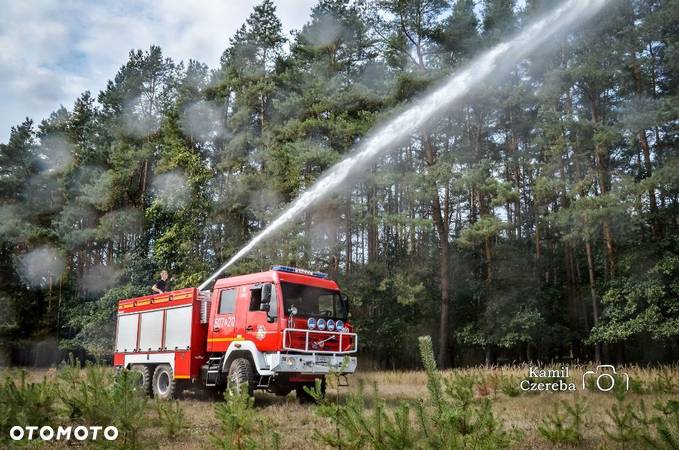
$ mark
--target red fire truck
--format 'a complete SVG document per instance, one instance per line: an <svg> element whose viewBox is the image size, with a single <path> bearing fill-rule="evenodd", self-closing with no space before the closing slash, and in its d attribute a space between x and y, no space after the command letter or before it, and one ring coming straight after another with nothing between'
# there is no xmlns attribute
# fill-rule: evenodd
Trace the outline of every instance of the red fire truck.
<svg viewBox="0 0 679 450"><path fill-rule="evenodd" d="M115 345L114 366L140 372L141 388L150 395L160 399L173 398L185 385L197 383L217 390L235 386L246 386L251 395L255 389L264 389L283 396L295 389L301 402L310 400L302 386L313 386L318 377L324 386L325 374L332 370L343 374L354 373L356 366L357 337L348 321L348 301L335 282L328 279L326 274L285 266L273 266L270 271L218 279L211 291L199 291L196 287L136 298L121 300L118 305L117 327Z"/></svg>

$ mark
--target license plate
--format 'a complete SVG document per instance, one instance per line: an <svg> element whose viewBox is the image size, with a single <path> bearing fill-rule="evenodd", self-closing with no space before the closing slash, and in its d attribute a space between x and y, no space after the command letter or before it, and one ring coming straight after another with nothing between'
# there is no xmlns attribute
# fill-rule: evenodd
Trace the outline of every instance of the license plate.
<svg viewBox="0 0 679 450"><path fill-rule="evenodd" d="M318 364L325 365L329 365L330 361L330 356L324 355L317 355L316 358L316 363Z"/></svg>

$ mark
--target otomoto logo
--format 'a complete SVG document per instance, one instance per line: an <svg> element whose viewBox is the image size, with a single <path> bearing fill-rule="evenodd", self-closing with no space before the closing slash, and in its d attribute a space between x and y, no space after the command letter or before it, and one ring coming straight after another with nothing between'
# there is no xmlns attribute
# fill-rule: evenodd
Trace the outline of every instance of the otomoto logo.
<svg viewBox="0 0 679 450"><path fill-rule="evenodd" d="M83 441L90 440L95 441L99 439L110 441L116 440L118 436L118 429L114 426L109 426L105 427L101 426L60 426L56 428L49 426L14 426L9 430L9 435L12 440L17 441L27 440L58 441L67 441L73 439L79 441Z"/></svg>

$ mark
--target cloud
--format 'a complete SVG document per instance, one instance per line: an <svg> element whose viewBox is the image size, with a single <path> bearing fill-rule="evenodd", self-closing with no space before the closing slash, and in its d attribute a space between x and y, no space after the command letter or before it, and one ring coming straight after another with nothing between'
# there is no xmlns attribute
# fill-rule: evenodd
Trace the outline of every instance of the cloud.
<svg viewBox="0 0 679 450"><path fill-rule="evenodd" d="M247 18L259 0L241 0L237 1L206 0L199 3L182 0L139 1L129 0L105 0L97 2L74 0L67 2L56 0L38 0L27 2L0 0L0 68L0 96L3 100L0 110L0 142L7 142L10 127L19 123L27 116L39 122L62 104L70 108L73 102L82 91L89 90L96 94L126 61L130 49L148 49L151 44L160 45L165 55L177 61L195 59L216 67L229 39ZM307 20L315 0L275 0L277 9L285 30L300 29Z"/></svg>

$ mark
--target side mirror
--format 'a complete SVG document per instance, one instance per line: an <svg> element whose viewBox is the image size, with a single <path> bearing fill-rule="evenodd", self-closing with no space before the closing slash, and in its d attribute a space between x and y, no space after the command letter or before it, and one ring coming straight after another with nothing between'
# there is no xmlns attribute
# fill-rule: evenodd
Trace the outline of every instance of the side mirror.
<svg viewBox="0 0 679 450"><path fill-rule="evenodd" d="M272 295L272 285L270 284L266 284L262 287L261 302L263 304L270 304Z"/></svg>
<svg viewBox="0 0 679 450"><path fill-rule="evenodd" d="M261 287L261 299L259 311L270 311L271 295L271 284L266 284Z"/></svg>
<svg viewBox="0 0 679 450"><path fill-rule="evenodd" d="M348 297L345 293L341 293L341 299L346 316L349 317L349 301Z"/></svg>

